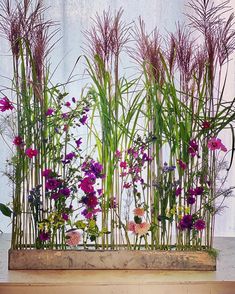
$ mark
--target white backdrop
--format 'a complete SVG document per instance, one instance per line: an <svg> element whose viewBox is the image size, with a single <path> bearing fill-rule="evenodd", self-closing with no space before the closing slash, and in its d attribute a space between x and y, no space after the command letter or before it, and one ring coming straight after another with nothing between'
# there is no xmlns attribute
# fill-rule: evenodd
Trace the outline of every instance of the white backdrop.
<svg viewBox="0 0 235 294"><path fill-rule="evenodd" d="M82 52L81 47L84 41L84 35L80 32L89 28L92 16L93 18L96 12L101 13L105 9L118 10L121 6L124 10L123 18L126 22L130 23L141 15L146 23L146 27L150 30L157 26L161 33L174 30L176 22L184 20L183 12L185 12L185 0L44 0L46 5L51 6L47 12L48 16L60 23L62 40L58 44L53 53L51 60L53 67L59 64L54 77L54 81L65 81L68 77L78 57ZM217 216L217 223L216 236L231 236L235 237L235 198L231 198L225 203L228 207L221 216ZM0 42L0 86L9 84L3 76L11 76L10 60L8 56L9 51L7 43L1 39ZM6 203L11 200L11 191L5 177L0 176L0 202ZM226 97L230 98L235 96L235 62L231 61L230 71L226 93ZM82 85L87 81L85 80L72 83L69 89L71 96L78 96ZM7 153L6 147L0 141L0 171L4 170ZM6 232L10 232L9 220L0 215L0 229ZM235 162L231 173L228 185L235 185ZM230 141L229 136L224 135L225 145L229 147ZM131 66L124 57L122 64L124 68ZM82 76L83 71L82 66L75 71L79 74L78 78ZM235 7L235 0L230 3Z"/></svg>

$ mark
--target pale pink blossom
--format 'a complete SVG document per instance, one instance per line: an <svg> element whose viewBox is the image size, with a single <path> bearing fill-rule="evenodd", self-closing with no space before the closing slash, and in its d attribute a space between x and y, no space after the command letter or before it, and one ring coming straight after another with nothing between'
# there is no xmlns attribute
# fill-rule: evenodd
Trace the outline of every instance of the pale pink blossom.
<svg viewBox="0 0 235 294"><path fill-rule="evenodd" d="M148 233L146 232L148 232L150 228L150 224L145 222L138 224L135 225L135 233L139 235L144 235Z"/></svg>
<svg viewBox="0 0 235 294"><path fill-rule="evenodd" d="M70 246L76 246L80 243L81 239L81 235L77 230L73 230L66 233L66 235L67 241L66 239L66 244Z"/></svg>

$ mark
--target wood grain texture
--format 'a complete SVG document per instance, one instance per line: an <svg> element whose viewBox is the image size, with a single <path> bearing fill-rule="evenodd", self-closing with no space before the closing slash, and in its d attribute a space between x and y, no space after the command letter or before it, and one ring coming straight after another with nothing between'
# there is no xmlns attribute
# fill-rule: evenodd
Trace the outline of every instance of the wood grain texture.
<svg viewBox="0 0 235 294"><path fill-rule="evenodd" d="M129 269L131 270L146 269L177 270L212 271L216 270L216 259L206 252L180 251L100 251L78 251L70 250L66 251L58 250L9 250L9 269L13 270L36 269L46 270L53 269L84 269L89 270L100 269L104 270L111 269L119 270L121 269L125 270Z"/></svg>

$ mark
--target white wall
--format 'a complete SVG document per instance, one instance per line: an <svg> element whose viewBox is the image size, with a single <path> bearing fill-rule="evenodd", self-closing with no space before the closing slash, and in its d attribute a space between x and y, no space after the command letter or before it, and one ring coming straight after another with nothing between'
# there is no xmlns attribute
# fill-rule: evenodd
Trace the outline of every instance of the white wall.
<svg viewBox="0 0 235 294"><path fill-rule="evenodd" d="M175 24L178 20L183 21L184 17L182 13L185 9L184 5L186 0L45 0L45 3L52 7L48 10L48 14L52 19L57 20L61 23L61 34L64 38L58 44L54 52L51 60L54 67L61 61L55 75L55 81L65 81L73 67L78 56L82 54L81 46L84 41L84 37L81 32L89 28L91 21L96 12L100 13L105 9L118 10L121 6L124 10L124 20L128 23L137 20L140 14L146 23L147 29L151 29L158 26L161 33L174 30ZM235 236L235 199L231 199L226 203L229 207L222 216L218 216L216 234L226 236ZM9 60L6 56L1 57L9 52L5 42L0 41L0 75L10 76ZM234 60L231 64L229 79L229 84L227 88L227 97L235 97L235 71ZM0 202L6 202L10 201L10 192L5 178L0 177ZM72 96L77 96L81 87L87 80L83 80L72 84L69 89ZM6 150L1 142L0 149L0 170L4 170L4 163L6 155ZM8 220L0 215L0 228L4 231L9 231L9 226L7 228ZM235 162L230 178L230 185L235 184ZM80 66L76 72L80 75L79 78L82 78L82 66ZM130 65L125 59L122 62L124 68ZM0 85L6 84L6 80L0 77ZM226 144L229 144L229 139L226 135ZM231 1L235 8L235 0Z"/></svg>

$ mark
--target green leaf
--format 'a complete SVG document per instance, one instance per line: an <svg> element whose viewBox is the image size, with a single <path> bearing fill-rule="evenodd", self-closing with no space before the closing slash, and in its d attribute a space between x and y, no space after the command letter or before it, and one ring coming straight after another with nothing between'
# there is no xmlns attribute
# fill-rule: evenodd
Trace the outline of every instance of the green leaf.
<svg viewBox="0 0 235 294"><path fill-rule="evenodd" d="M4 204L2 203L0 203L0 210L4 216L11 217L12 212L10 208Z"/></svg>

